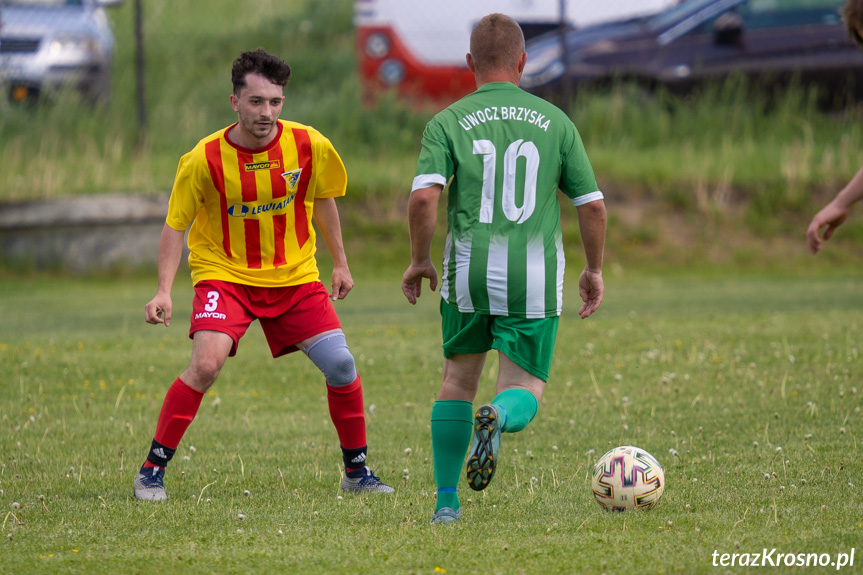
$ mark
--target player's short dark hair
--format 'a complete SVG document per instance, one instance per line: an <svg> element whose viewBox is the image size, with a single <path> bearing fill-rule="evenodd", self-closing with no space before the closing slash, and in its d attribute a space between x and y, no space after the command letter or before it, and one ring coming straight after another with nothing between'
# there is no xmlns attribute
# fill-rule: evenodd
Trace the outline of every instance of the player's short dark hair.
<svg viewBox="0 0 863 575"><path fill-rule="evenodd" d="M843 13L843 17L849 37L863 50L863 37L861 37L860 30L863 26L863 0L847 0L844 7Z"/></svg>
<svg viewBox="0 0 863 575"><path fill-rule="evenodd" d="M243 52L233 63L232 70L233 93L238 96L240 92L246 85L246 76L251 73L258 74L268 79L274 84L284 87L289 81L291 74L291 67L280 58L267 52L262 47L255 50Z"/></svg>
<svg viewBox="0 0 863 575"><path fill-rule="evenodd" d="M492 13L482 18L475 27L471 34L470 41L470 51L476 71L482 73L495 70L505 70L515 66L518 60L524 52L525 43L523 33L518 23L508 16L498 13Z"/></svg>

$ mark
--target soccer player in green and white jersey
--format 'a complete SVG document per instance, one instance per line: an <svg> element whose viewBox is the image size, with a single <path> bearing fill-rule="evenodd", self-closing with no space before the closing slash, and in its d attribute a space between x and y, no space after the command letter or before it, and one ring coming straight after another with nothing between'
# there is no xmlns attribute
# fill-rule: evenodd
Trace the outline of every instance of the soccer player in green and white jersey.
<svg viewBox="0 0 863 575"><path fill-rule="evenodd" d="M604 202L579 135L571 120L561 110L517 87L527 58L522 31L514 20L499 13L485 16L472 31L467 64L475 76L478 89L435 116L426 126L408 208L412 253L411 264L403 275L402 291L412 305L420 295L423 277L434 291L439 279L430 255L439 199L449 179L448 228L444 253L441 304L444 363L441 391L432 409L431 424L437 504L431 523L449 523L460 519L457 486L466 453L474 437L467 465L467 480L473 490L483 490L492 478L499 458L500 433L521 431L534 418L548 377L562 304L564 255L557 190L561 190L575 204L587 263L579 277L579 292L584 303L578 314L585 319L600 307L605 289L601 273L606 223ZM488 350L500 352L496 397L474 413L472 405Z"/></svg>

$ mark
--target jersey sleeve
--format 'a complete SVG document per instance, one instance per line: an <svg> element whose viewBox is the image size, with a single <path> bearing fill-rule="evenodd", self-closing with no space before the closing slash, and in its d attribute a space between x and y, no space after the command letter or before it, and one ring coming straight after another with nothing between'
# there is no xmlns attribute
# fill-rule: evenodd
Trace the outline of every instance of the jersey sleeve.
<svg viewBox="0 0 863 575"><path fill-rule="evenodd" d="M203 204L203 196L199 171L204 168L196 160L195 152L193 151L181 157L170 197L166 223L172 228L178 231L185 231L196 216Z"/></svg>
<svg viewBox="0 0 863 575"><path fill-rule="evenodd" d="M564 140L562 152L562 168L559 186L561 190L576 206L603 199L603 194L599 190L592 167L590 163L580 135L574 125L570 124L567 136Z"/></svg>
<svg viewBox="0 0 863 575"><path fill-rule="evenodd" d="M344 196L346 192L347 180L346 170L342 160L332 144L326 137L320 136L320 140L315 144L317 149L317 166L314 168L316 172L316 182L314 192L314 198L328 198Z"/></svg>
<svg viewBox="0 0 863 575"><path fill-rule="evenodd" d="M426 125L421 142L421 149L418 160L416 174L412 184L411 191L428 187L438 184L442 186L446 186L447 181L454 171L454 164L452 151L444 131L436 116Z"/></svg>

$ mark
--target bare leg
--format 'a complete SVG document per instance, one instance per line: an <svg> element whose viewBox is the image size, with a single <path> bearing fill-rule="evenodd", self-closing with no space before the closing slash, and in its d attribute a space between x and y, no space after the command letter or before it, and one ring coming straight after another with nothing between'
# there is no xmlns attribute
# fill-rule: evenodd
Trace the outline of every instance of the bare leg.
<svg viewBox="0 0 863 575"><path fill-rule="evenodd" d="M226 361L233 344L232 338L226 334L214 331L203 330L194 333L192 357L189 365L180 377L188 386L202 393L206 392L214 383Z"/></svg>
<svg viewBox="0 0 863 575"><path fill-rule="evenodd" d="M480 379L486 358L486 353L480 354L458 354L444 360L442 386L437 400L459 400L472 402L477 393Z"/></svg>

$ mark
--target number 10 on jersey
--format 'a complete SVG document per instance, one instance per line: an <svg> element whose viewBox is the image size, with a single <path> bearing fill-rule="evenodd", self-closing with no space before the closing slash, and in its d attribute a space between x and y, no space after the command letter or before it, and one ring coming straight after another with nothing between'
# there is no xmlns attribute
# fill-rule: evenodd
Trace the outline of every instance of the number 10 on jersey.
<svg viewBox="0 0 863 575"><path fill-rule="evenodd" d="M533 142L519 139L511 143L504 152L501 202L503 213L509 221L522 224L533 214L536 203L537 176L540 162L538 150ZM480 223L492 223L496 196L496 185L497 151L491 140L473 140L473 154L483 156L483 175L482 194L479 218ZM526 162L522 206L516 206L516 175L518 158L524 158Z"/></svg>

